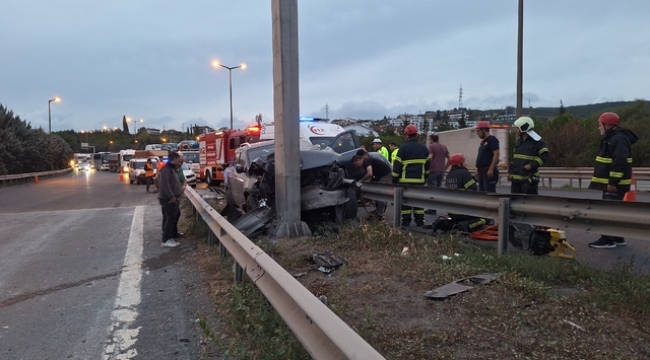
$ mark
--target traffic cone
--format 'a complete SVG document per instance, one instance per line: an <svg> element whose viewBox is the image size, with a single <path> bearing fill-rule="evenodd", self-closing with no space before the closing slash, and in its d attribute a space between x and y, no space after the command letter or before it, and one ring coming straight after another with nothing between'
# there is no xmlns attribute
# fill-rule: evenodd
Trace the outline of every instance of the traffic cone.
<svg viewBox="0 0 650 360"><path fill-rule="evenodd" d="M35 184L39 183L39 181L38 176L34 176L34 182Z"/></svg>
<svg viewBox="0 0 650 360"><path fill-rule="evenodd" d="M120 181L123 181L124 179L124 177L122 173L120 173Z"/></svg>
<svg viewBox="0 0 650 360"><path fill-rule="evenodd" d="M624 195L624 199L622 200L629 202L635 202L637 201L636 190L636 182L633 174L632 172L631 179L631 183L630 190Z"/></svg>

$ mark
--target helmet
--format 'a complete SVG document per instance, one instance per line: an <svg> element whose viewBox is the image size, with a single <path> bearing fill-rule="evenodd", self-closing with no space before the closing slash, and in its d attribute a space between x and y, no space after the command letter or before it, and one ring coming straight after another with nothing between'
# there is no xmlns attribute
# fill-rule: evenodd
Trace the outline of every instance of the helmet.
<svg viewBox="0 0 650 360"><path fill-rule="evenodd" d="M528 117L520 117L514 122L514 126L518 128L522 132L528 132L528 131L533 129L534 127L534 123L532 119Z"/></svg>
<svg viewBox="0 0 650 360"><path fill-rule="evenodd" d="M382 142L382 140L378 138L377 138L373 140L373 144L376 143L377 143L381 144Z"/></svg>
<svg viewBox="0 0 650 360"><path fill-rule="evenodd" d="M464 155L461 153L455 153L450 156L449 162L451 166L455 166L463 164L466 160Z"/></svg>
<svg viewBox="0 0 650 360"><path fill-rule="evenodd" d="M407 135L413 135L417 134L418 131L415 125L410 124L406 126L404 132Z"/></svg>
<svg viewBox="0 0 650 360"><path fill-rule="evenodd" d="M619 116L615 113L611 112L606 112L602 114L601 114L597 121L600 123L618 126L620 124L620 120Z"/></svg>
<svg viewBox="0 0 650 360"><path fill-rule="evenodd" d="M490 123L487 121L479 121L476 127L478 129L490 129Z"/></svg>

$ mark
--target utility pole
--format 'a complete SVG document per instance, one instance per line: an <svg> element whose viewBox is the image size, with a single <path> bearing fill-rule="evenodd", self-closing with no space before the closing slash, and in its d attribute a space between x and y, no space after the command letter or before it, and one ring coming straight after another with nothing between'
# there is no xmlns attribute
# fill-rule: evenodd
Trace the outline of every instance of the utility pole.
<svg viewBox="0 0 650 360"><path fill-rule="evenodd" d="M518 39L517 62L517 101L516 116L520 118L523 114L522 104L523 96L523 0L519 0L518 19Z"/></svg>
<svg viewBox="0 0 650 360"><path fill-rule="evenodd" d="M300 115L299 92L299 74L298 9L297 0L272 0L272 30L274 109L275 130L275 181L277 222L269 230L269 235L274 238L310 236L311 232L307 224L300 220L301 208L300 190L299 119Z"/></svg>

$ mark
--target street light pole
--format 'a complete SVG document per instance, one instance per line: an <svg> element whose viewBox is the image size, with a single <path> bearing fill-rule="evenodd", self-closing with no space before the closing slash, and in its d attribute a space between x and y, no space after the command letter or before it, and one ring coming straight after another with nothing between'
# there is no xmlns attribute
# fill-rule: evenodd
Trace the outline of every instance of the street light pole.
<svg viewBox="0 0 650 360"><path fill-rule="evenodd" d="M232 131L233 127L233 116L232 95L232 70L238 68L245 69L247 65L243 63L237 66L233 67L229 67L222 64L217 61L213 61L213 65L215 68L220 66L229 70L229 87L230 109L230 128Z"/></svg>
<svg viewBox="0 0 650 360"><path fill-rule="evenodd" d="M60 98L56 97L55 98L48 100L48 116L49 130L50 135L51 133L51 102L59 102L60 100Z"/></svg>

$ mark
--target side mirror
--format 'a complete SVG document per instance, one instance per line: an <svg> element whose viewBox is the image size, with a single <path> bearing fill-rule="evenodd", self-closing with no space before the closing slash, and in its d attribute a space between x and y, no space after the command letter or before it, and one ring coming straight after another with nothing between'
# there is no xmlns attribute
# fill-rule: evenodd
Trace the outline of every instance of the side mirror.
<svg viewBox="0 0 650 360"><path fill-rule="evenodd" d="M240 164L236 164L235 167L236 172L239 173L243 173L245 171L244 167Z"/></svg>

